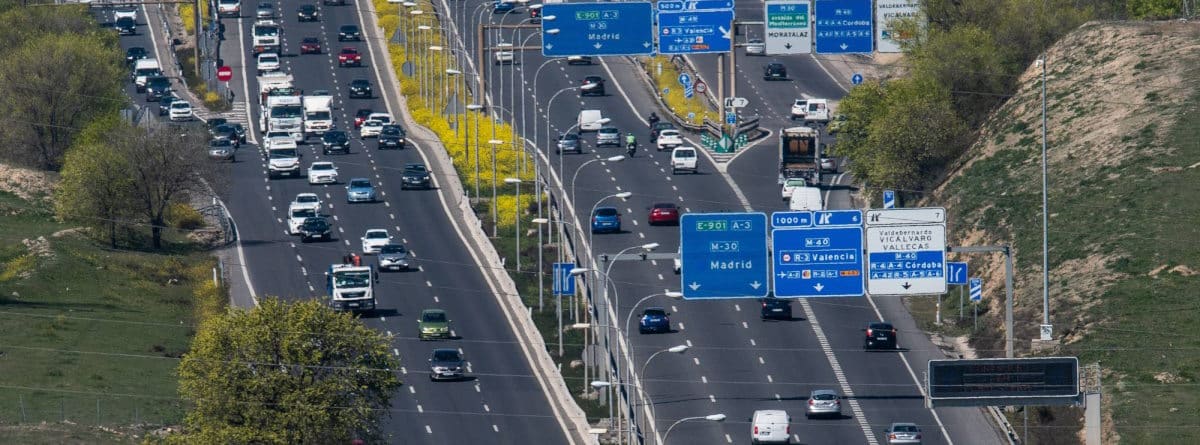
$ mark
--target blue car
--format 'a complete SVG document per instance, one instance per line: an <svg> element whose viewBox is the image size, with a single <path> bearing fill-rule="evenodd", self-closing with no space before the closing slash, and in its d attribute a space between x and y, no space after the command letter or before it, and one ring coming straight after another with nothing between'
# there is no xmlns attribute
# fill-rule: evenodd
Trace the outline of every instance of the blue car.
<svg viewBox="0 0 1200 445"><path fill-rule="evenodd" d="M639 331L641 334L654 333L667 333L671 332L669 315L663 308L657 307L654 307L645 309L639 321Z"/></svg>
<svg viewBox="0 0 1200 445"><path fill-rule="evenodd" d="M505 13L513 10L516 4L515 0L513 1L509 1L495 0L493 12L496 13Z"/></svg>
<svg viewBox="0 0 1200 445"><path fill-rule="evenodd" d="M346 187L347 191L347 202L351 203L360 202L378 202L376 191L369 179L365 178L352 178Z"/></svg>
<svg viewBox="0 0 1200 445"><path fill-rule="evenodd" d="M592 219L592 233L621 232L621 225L620 214L615 207L603 207L596 209Z"/></svg>

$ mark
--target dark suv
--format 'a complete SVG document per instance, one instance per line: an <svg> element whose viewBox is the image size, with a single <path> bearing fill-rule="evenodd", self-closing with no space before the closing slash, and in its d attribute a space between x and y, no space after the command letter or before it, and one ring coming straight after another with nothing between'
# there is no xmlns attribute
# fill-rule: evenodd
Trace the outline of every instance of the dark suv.
<svg viewBox="0 0 1200 445"><path fill-rule="evenodd" d="M775 298L765 298L761 300L761 320L773 319L792 320L792 309L790 300Z"/></svg>
<svg viewBox="0 0 1200 445"><path fill-rule="evenodd" d="M582 86L594 85L596 86L580 90L580 96L587 96L591 95L600 96L605 96L605 82L603 78L599 76L586 76L582 82Z"/></svg>
<svg viewBox="0 0 1200 445"><path fill-rule="evenodd" d="M764 75L763 73L764 80L783 80L787 78L787 71L785 66L779 62L772 62L764 65Z"/></svg>
<svg viewBox="0 0 1200 445"><path fill-rule="evenodd" d="M333 152L339 152L343 154L350 154L350 141L346 132L339 130L328 130L322 136L322 153L327 155Z"/></svg>
<svg viewBox="0 0 1200 445"><path fill-rule="evenodd" d="M343 25L339 28L337 41L361 41L361 33L357 25Z"/></svg>
<svg viewBox="0 0 1200 445"><path fill-rule="evenodd" d="M420 163L410 163L405 165L402 175L401 189L417 188L418 189L427 189L431 188L431 184L429 172L425 165Z"/></svg>
<svg viewBox="0 0 1200 445"><path fill-rule="evenodd" d="M145 89L146 102L154 102L161 101L162 97L171 94L171 84L169 78L161 76L147 78Z"/></svg>
<svg viewBox="0 0 1200 445"><path fill-rule="evenodd" d="M119 35L136 35L136 22L134 19L127 17L122 17L116 21L114 26L117 30Z"/></svg>
<svg viewBox="0 0 1200 445"><path fill-rule="evenodd" d="M890 323L882 322L870 322L865 330L864 349L896 349L897 345L897 333L895 328Z"/></svg>
<svg viewBox="0 0 1200 445"><path fill-rule="evenodd" d="M300 227L301 242L309 242L318 239L325 241L331 240L331 228L326 219L322 217L309 217L304 220Z"/></svg>
<svg viewBox="0 0 1200 445"><path fill-rule="evenodd" d="M405 145L406 132L400 125L384 125L381 130L377 142L378 142L377 149L383 149L390 148L403 149Z"/></svg>
<svg viewBox="0 0 1200 445"><path fill-rule="evenodd" d="M349 85L349 96L352 98L371 98L373 94L370 81L366 79L353 79Z"/></svg>

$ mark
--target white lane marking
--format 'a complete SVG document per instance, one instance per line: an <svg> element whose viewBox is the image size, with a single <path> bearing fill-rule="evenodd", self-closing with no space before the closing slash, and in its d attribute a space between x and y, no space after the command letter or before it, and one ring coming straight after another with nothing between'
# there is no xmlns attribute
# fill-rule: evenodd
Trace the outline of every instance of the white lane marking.
<svg viewBox="0 0 1200 445"><path fill-rule="evenodd" d="M486 404L483 404L483 409L484 407L485 412L490 412L490 408L488 404L484 403Z"/></svg>
<svg viewBox="0 0 1200 445"><path fill-rule="evenodd" d="M499 433L499 429L497 425L495 424L493 424L492 427L494 431L495 432Z"/></svg>
<svg viewBox="0 0 1200 445"><path fill-rule="evenodd" d="M407 387L409 388L411 394L415 394L415 388L412 386Z"/></svg>
<svg viewBox="0 0 1200 445"><path fill-rule="evenodd" d="M686 343L689 347L693 347L693 345L691 341L690 342L690 338L689 340L685 340L685 345Z"/></svg>
<svg viewBox="0 0 1200 445"><path fill-rule="evenodd" d="M702 383L707 384L708 382L707 377L702 375L701 378Z"/></svg>
<svg viewBox="0 0 1200 445"><path fill-rule="evenodd" d="M398 348L394 348L393 351L394 353L397 357L401 355L400 354L398 350Z"/></svg>
<svg viewBox="0 0 1200 445"><path fill-rule="evenodd" d="M665 280L665 279L662 274L657 274L658 279L661 280Z"/></svg>
<svg viewBox="0 0 1200 445"><path fill-rule="evenodd" d="M745 321L743 321L742 324L745 329L748 329L748 323Z"/></svg>
<svg viewBox="0 0 1200 445"><path fill-rule="evenodd" d="M427 433L428 434L432 434L432 431L429 425L425 425L425 429Z"/></svg>
<svg viewBox="0 0 1200 445"><path fill-rule="evenodd" d="M733 443L732 439L730 435L726 433L725 436L725 440L726 438L727 443Z"/></svg>
<svg viewBox="0 0 1200 445"><path fill-rule="evenodd" d="M761 364L765 364L763 357L759 356L758 359L759 363Z"/></svg>
<svg viewBox="0 0 1200 445"><path fill-rule="evenodd" d="M419 413L423 413L423 407L419 404L418 403L417 408Z"/></svg>
<svg viewBox="0 0 1200 445"><path fill-rule="evenodd" d="M716 399L714 395L710 394L709 396L710 400L712 403L716 403Z"/></svg>
<svg viewBox="0 0 1200 445"><path fill-rule="evenodd" d="M735 311L740 312L741 310L740 305L738 304L734 304L735 310Z"/></svg>
<svg viewBox="0 0 1200 445"><path fill-rule="evenodd" d="M683 322L679 322L679 330L684 330L685 328L684 324Z"/></svg>
<svg viewBox="0 0 1200 445"><path fill-rule="evenodd" d="M693 357L693 360L696 366L700 365L700 361L699 361L698 357Z"/></svg>
<svg viewBox="0 0 1200 445"><path fill-rule="evenodd" d="M306 268L302 266L301 268L302 274L302 275L307 276L308 274Z"/></svg>
<svg viewBox="0 0 1200 445"><path fill-rule="evenodd" d="M768 373L767 378L768 382L773 383L773 377L769 374Z"/></svg>
<svg viewBox="0 0 1200 445"><path fill-rule="evenodd" d="M756 341L754 339L750 339L749 341L752 346L756 346Z"/></svg>
<svg viewBox="0 0 1200 445"><path fill-rule="evenodd" d="M431 282L427 280L426 283L427 287L432 287L432 283Z"/></svg>

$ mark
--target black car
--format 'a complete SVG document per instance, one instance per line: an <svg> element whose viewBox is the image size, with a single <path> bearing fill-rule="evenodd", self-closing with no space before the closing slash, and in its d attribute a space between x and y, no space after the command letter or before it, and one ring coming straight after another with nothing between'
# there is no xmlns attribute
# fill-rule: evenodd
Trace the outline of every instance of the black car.
<svg viewBox="0 0 1200 445"><path fill-rule="evenodd" d="M390 148L403 149L406 141L406 131L399 125L390 124L382 127L379 135L377 149L383 149Z"/></svg>
<svg viewBox="0 0 1200 445"><path fill-rule="evenodd" d="M303 22L314 21L318 21L318 11L316 6L312 4L305 4L300 6L297 10L298 21Z"/></svg>
<svg viewBox="0 0 1200 445"><path fill-rule="evenodd" d="M353 79L349 85L349 96L352 98L370 98L373 96L372 87L370 81L366 79Z"/></svg>
<svg viewBox="0 0 1200 445"><path fill-rule="evenodd" d="M323 217L309 217L304 220L300 227L301 242L309 242L318 239L325 241L331 240L331 229L327 220Z"/></svg>
<svg viewBox="0 0 1200 445"><path fill-rule="evenodd" d="M116 20L114 27L117 29L119 35L136 35L136 22L133 18L127 17L122 17Z"/></svg>
<svg viewBox="0 0 1200 445"><path fill-rule="evenodd" d="M761 300L761 320L773 319L792 320L792 315L791 300L775 298L765 298Z"/></svg>
<svg viewBox="0 0 1200 445"><path fill-rule="evenodd" d="M216 117L210 119L206 122L207 128L211 136L215 136L216 128L229 122L226 118Z"/></svg>
<svg viewBox="0 0 1200 445"><path fill-rule="evenodd" d="M339 130L331 130L325 132L322 136L323 154L327 155L334 151L346 154L350 154L350 140L348 135L345 131Z"/></svg>
<svg viewBox="0 0 1200 445"><path fill-rule="evenodd" d="M241 140L234 127L234 126L227 123L219 125L212 130L211 133L213 140L226 140L231 142L236 147L240 146Z"/></svg>
<svg viewBox="0 0 1200 445"><path fill-rule="evenodd" d="M323 0L323 4L327 6L338 5L343 6L347 3L346 2L345 0Z"/></svg>
<svg viewBox="0 0 1200 445"><path fill-rule="evenodd" d="M148 53L145 48L141 47L130 47L126 52L125 60L128 65L132 66L137 60L144 59L148 57Z"/></svg>
<svg viewBox="0 0 1200 445"><path fill-rule="evenodd" d="M588 76L583 79L582 86L595 85L594 87L580 89L580 96L587 96L591 95L600 96L605 96L605 83L603 78L599 76Z"/></svg>
<svg viewBox="0 0 1200 445"><path fill-rule="evenodd" d="M651 143L656 143L658 135L662 130L671 129L675 129L675 127L672 123L659 121L661 122L656 123L651 127L649 141Z"/></svg>
<svg viewBox="0 0 1200 445"><path fill-rule="evenodd" d="M173 95L166 95L159 99L159 103L158 116L164 116L168 115L171 103L179 99Z"/></svg>
<svg viewBox="0 0 1200 445"><path fill-rule="evenodd" d="M427 189L431 188L431 184L429 172L425 165L420 163L410 163L405 165L402 175L401 189L417 188L420 189Z"/></svg>
<svg viewBox="0 0 1200 445"><path fill-rule="evenodd" d="M864 349L896 349L897 341L897 332L892 324L884 322L870 322L865 330Z"/></svg>
<svg viewBox="0 0 1200 445"><path fill-rule="evenodd" d="M147 78L145 89L146 101L151 102L161 101L162 97L171 94L171 86L170 81L167 77L159 76Z"/></svg>
<svg viewBox="0 0 1200 445"><path fill-rule="evenodd" d="M779 62L772 62L764 65L764 80L783 80L787 78L787 71L785 66Z"/></svg>
<svg viewBox="0 0 1200 445"><path fill-rule="evenodd" d="M567 61L568 65L593 65L593 56L568 56Z"/></svg>
<svg viewBox="0 0 1200 445"><path fill-rule="evenodd" d="M343 25L339 27L338 36L338 41L361 41L361 32L357 25Z"/></svg>

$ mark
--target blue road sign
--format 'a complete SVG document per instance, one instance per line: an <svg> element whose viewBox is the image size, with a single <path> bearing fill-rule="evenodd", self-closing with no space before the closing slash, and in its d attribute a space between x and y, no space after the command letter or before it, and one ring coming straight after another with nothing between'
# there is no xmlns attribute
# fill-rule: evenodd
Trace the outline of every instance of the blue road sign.
<svg viewBox="0 0 1200 445"><path fill-rule="evenodd" d="M895 208L895 192L892 190L883 190L883 207L886 209L890 209Z"/></svg>
<svg viewBox="0 0 1200 445"><path fill-rule="evenodd" d="M863 76L859 73L854 73L851 77L851 81L853 85L858 85L862 84L863 80Z"/></svg>
<svg viewBox="0 0 1200 445"><path fill-rule="evenodd" d="M556 295L575 295L575 279L571 276L571 272L575 267L574 263L567 263L553 263L553 293Z"/></svg>
<svg viewBox="0 0 1200 445"><path fill-rule="evenodd" d="M639 55L654 54L654 34L653 9L650 2L627 2L607 3L546 3L542 9L542 52L545 57Z"/></svg>
<svg viewBox="0 0 1200 445"><path fill-rule="evenodd" d="M732 22L735 14L731 8L722 10L660 11L658 15L659 53L664 54L728 53L732 47Z"/></svg>
<svg viewBox="0 0 1200 445"><path fill-rule="evenodd" d="M818 54L834 54L869 53L873 52L874 34L872 25L874 11L872 7L872 0L814 0L815 49Z"/></svg>
<svg viewBox="0 0 1200 445"><path fill-rule="evenodd" d="M774 230L772 235L773 269L772 275L775 296L781 298L808 297L843 297L864 295L863 260L863 230L861 226L840 227L791 228Z"/></svg>
<svg viewBox="0 0 1200 445"><path fill-rule="evenodd" d="M733 8L734 0L660 0L657 4L658 11L706 10L719 9L729 9Z"/></svg>
<svg viewBox="0 0 1200 445"><path fill-rule="evenodd" d="M737 117L736 113L732 112L726 112L726 118L725 120L726 124L731 125L735 125L736 123Z"/></svg>
<svg viewBox="0 0 1200 445"><path fill-rule="evenodd" d="M785 212L774 212L771 216L771 223L773 228L782 228L811 227L813 219L812 211L787 211Z"/></svg>
<svg viewBox="0 0 1200 445"><path fill-rule="evenodd" d="M981 301L982 297L982 282L981 278L975 277L969 279L969 285L970 301Z"/></svg>
<svg viewBox="0 0 1200 445"><path fill-rule="evenodd" d="M685 72L681 72L677 79L679 83L683 86L687 87L692 85L692 80L690 74Z"/></svg>
<svg viewBox="0 0 1200 445"><path fill-rule="evenodd" d="M966 285L968 276L968 263L964 262L947 262L946 265L947 269L946 276L948 285Z"/></svg>
<svg viewBox="0 0 1200 445"><path fill-rule="evenodd" d="M858 226L862 225L863 218L861 210L827 210L825 211L817 211L813 212L813 224L816 226L843 226L847 225Z"/></svg>
<svg viewBox="0 0 1200 445"><path fill-rule="evenodd" d="M681 244L681 278L683 297L689 299L743 298L761 298L767 296L769 275L767 244L767 218L765 213L687 213L682 216L680 224Z"/></svg>
<svg viewBox="0 0 1200 445"><path fill-rule="evenodd" d="M691 99L694 95L694 87L690 84L684 87L684 95L686 99Z"/></svg>

